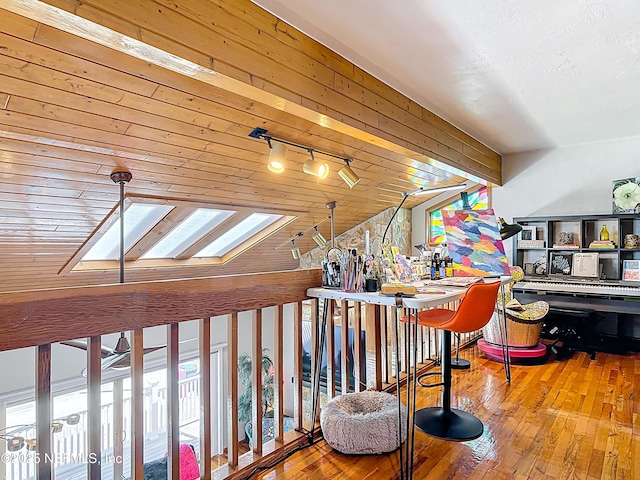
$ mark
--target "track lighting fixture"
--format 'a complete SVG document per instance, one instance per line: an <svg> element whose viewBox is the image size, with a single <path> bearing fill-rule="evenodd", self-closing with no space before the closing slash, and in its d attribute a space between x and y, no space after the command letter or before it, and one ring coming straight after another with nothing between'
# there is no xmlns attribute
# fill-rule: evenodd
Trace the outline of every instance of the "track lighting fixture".
<svg viewBox="0 0 640 480"><path fill-rule="evenodd" d="M317 228L332 217L328 215L328 217L319 222L307 229L299 232L287 240L280 244L274 247L274 250L278 250L286 245L290 242L294 245L291 249L292 256L296 259L299 259L300 252L299 248L295 244L295 240L299 238L312 231L314 231L312 237L315 242L318 246L324 246L327 242L326 238L322 234Z"/></svg>
<svg viewBox="0 0 640 480"><path fill-rule="evenodd" d="M312 236L313 239L317 245L321 247L325 245L327 241L325 237L323 236L321 232L318 231L318 225L314 226L315 231Z"/></svg>
<svg viewBox="0 0 640 480"><path fill-rule="evenodd" d="M329 164L316 160L314 156L314 151L311 149L309 149L310 158L304 162L303 167L304 173L319 177L319 178L324 179L328 176L329 172Z"/></svg>
<svg viewBox="0 0 640 480"><path fill-rule="evenodd" d="M292 244L291 253L294 259L298 260L300 257L301 253L299 247L295 245L295 239L292 239L291 242Z"/></svg>
<svg viewBox="0 0 640 480"><path fill-rule="evenodd" d="M350 164L351 160L344 158L345 166L340 169L338 173L339 175L345 182L351 189L360 181L360 177L350 168Z"/></svg>
<svg viewBox="0 0 640 480"><path fill-rule="evenodd" d="M286 140L275 138L267 134L268 130L257 127L248 135L251 137L265 140L268 144L270 148L270 152L267 167L273 173L282 173L285 169L285 157L287 153L287 145L305 150L309 153L310 158L303 163L303 172L310 175L316 176L321 179L326 179L330 172L330 168L329 164L316 158L315 154L320 154L326 156L335 158L343 161L346 165L340 169L338 174L352 189L361 179L350 166L352 159L333 154L295 143Z"/></svg>

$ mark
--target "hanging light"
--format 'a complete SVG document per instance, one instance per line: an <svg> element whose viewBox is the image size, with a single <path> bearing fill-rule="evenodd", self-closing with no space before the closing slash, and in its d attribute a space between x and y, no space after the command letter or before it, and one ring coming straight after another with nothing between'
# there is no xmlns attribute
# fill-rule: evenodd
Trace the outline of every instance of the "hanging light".
<svg viewBox="0 0 640 480"><path fill-rule="evenodd" d="M317 224L314 228L315 230L314 235L313 233L312 238L319 247L321 247L325 245L327 241L325 237L318 230Z"/></svg>
<svg viewBox="0 0 640 480"><path fill-rule="evenodd" d="M350 164L351 160L343 159L346 165L339 170L338 174L345 182L351 189L360 181L360 177L351 169Z"/></svg>
<svg viewBox="0 0 640 480"><path fill-rule="evenodd" d="M314 158L314 151L311 149L309 149L310 158L304 162L303 167L304 173L319 177L320 179L324 179L328 176L329 172L329 164L319 161Z"/></svg>
<svg viewBox="0 0 640 480"><path fill-rule="evenodd" d="M284 172L285 168L285 159L287 152L287 145L283 143L274 142L273 146L269 138L267 142L270 148L270 152L267 166L268 170L274 173L279 174Z"/></svg>
<svg viewBox="0 0 640 480"><path fill-rule="evenodd" d="M295 239L293 239L291 240L292 244L291 253L294 259L298 260L299 258L300 260L301 253L299 247L295 245Z"/></svg>

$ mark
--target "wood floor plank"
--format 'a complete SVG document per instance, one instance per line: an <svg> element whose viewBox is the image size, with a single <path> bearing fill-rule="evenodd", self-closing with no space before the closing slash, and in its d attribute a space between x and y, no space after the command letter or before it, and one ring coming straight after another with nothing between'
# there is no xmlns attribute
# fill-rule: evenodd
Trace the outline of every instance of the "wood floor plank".
<svg viewBox="0 0 640 480"><path fill-rule="evenodd" d="M414 453L415 478L488 479L625 479L640 478L640 415L635 394L640 378L640 355L621 356L599 352L595 361L584 352L574 352L571 358L561 360L549 359L546 364L537 366L512 365L513 383L505 382L503 366L486 358L474 348L463 351L462 356L472 361L472 370L452 373L452 405L477 415L485 425L485 431L479 439L465 443L448 442L417 432ZM275 468L255 478L264 479L399 479L398 453L368 456L349 456L340 454L324 443L320 443L295 454ZM440 389L418 389L418 408L439 403Z"/></svg>

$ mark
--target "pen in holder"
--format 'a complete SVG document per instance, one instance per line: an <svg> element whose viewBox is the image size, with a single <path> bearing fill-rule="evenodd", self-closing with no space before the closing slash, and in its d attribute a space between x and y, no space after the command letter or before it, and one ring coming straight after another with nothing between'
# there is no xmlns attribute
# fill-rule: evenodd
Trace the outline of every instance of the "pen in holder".
<svg viewBox="0 0 640 480"><path fill-rule="evenodd" d="M345 261L343 252L338 247L333 247L328 250L322 263L322 275L323 281L322 286L326 288L341 289L342 287L342 276Z"/></svg>

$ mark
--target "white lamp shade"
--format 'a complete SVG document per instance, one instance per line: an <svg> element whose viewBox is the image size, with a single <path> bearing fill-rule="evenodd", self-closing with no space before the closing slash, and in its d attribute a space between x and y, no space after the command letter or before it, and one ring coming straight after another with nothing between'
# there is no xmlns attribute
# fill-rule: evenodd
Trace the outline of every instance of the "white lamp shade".
<svg viewBox="0 0 640 480"><path fill-rule="evenodd" d="M267 166L269 171L279 174L284 172L285 168L285 159L287 152L287 145L280 143L274 142L270 150L270 152Z"/></svg>

